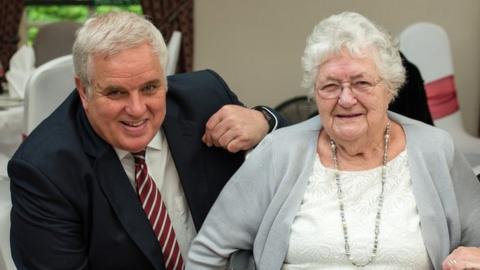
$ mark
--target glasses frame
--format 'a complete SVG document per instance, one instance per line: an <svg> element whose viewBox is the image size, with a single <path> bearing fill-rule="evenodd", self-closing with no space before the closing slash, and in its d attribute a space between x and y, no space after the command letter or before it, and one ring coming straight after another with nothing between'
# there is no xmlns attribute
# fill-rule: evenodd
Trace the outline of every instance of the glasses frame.
<svg viewBox="0 0 480 270"><path fill-rule="evenodd" d="M371 82L366 79L361 79L350 81L339 81L331 80L331 83L323 84L320 86L324 87L328 85L332 85L332 87L336 87L336 89L332 91L323 90L319 87L315 87L315 91L321 98L326 99L338 99L345 88L349 88L351 92L354 97L358 97L369 93L378 86L378 84L384 81L381 77L373 82ZM363 82L369 84L365 86L357 86L355 85Z"/></svg>

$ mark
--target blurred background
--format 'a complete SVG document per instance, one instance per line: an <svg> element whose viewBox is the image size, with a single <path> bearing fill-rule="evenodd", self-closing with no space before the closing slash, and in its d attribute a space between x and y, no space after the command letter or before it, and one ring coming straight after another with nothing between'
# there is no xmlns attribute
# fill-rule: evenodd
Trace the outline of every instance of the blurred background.
<svg viewBox="0 0 480 270"><path fill-rule="evenodd" d="M320 0L303 0L299 1L285 0L213 0L175 1L150 1L151 3L164 2L166 6L171 5L176 2L193 2L192 46L190 69L196 70L210 68L220 73L231 87L247 105L264 104L273 107L293 96L303 95L307 92L300 87L301 75L300 62L306 39L315 24L326 16L346 10L359 12L385 27L395 36L409 25L415 22L426 21L438 24L446 30L450 38L458 96L466 130L473 135L477 135L479 126L480 54L480 0L451 1L447 0L405 0L401 1L387 0L338 0L334 1ZM20 28L20 44L31 43L41 25L54 21L67 19L81 22L96 12L103 13L115 9L124 9L142 14L142 5L140 0L126 1L91 1L25 0L26 7Z"/></svg>

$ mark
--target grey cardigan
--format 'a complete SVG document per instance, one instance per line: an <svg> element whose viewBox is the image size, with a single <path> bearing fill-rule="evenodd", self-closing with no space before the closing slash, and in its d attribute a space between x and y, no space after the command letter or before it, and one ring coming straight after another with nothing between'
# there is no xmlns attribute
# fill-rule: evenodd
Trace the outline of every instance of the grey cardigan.
<svg viewBox="0 0 480 270"><path fill-rule="evenodd" d="M260 270L270 270L281 269L288 248L290 228L302 200L316 155L317 140L321 124L318 116L299 124L281 129L267 136L262 142L249 156L245 162L226 185L208 215L198 235L194 240L189 253L186 269L198 270L205 269L225 269L229 256L238 249L253 250L256 267ZM435 269L441 269L441 264L445 257L457 246L480 246L480 184L465 159L455 148L449 135L441 130L393 113L389 113L390 118L402 126L406 134L407 149L413 192L419 213L422 234L429 257Z"/></svg>

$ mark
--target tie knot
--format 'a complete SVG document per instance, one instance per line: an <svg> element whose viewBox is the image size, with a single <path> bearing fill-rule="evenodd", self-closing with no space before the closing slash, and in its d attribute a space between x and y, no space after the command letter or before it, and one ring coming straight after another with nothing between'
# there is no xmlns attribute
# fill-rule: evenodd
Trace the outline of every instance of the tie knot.
<svg viewBox="0 0 480 270"><path fill-rule="evenodd" d="M136 164L143 163L145 162L145 152L147 151L143 150L138 152L132 153L131 153L133 156Z"/></svg>

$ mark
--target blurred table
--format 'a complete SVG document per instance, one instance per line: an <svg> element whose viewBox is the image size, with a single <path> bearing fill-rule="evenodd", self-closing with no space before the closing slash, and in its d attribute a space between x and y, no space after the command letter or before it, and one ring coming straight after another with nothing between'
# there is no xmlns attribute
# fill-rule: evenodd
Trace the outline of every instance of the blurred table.
<svg viewBox="0 0 480 270"><path fill-rule="evenodd" d="M22 134L24 127L23 121L24 109L23 102L18 100L9 100L9 99L5 92L4 94L0 95L0 270L16 270L11 256L10 245L10 214L11 208L10 183L7 174L7 163L22 141Z"/></svg>
<svg viewBox="0 0 480 270"><path fill-rule="evenodd" d="M23 106L19 106L6 109L0 109L0 152L5 154L10 157L11 157L20 144L22 140L23 124L23 120L24 110Z"/></svg>
<svg viewBox="0 0 480 270"><path fill-rule="evenodd" d="M17 106L5 108L0 107L0 176L6 176L6 164L18 147L22 141L23 123L24 107L20 105L21 106Z"/></svg>
<svg viewBox="0 0 480 270"><path fill-rule="evenodd" d="M10 197L9 180L1 176L0 177L0 269L7 270L13 270L15 269L10 250L10 219L11 201Z"/></svg>

